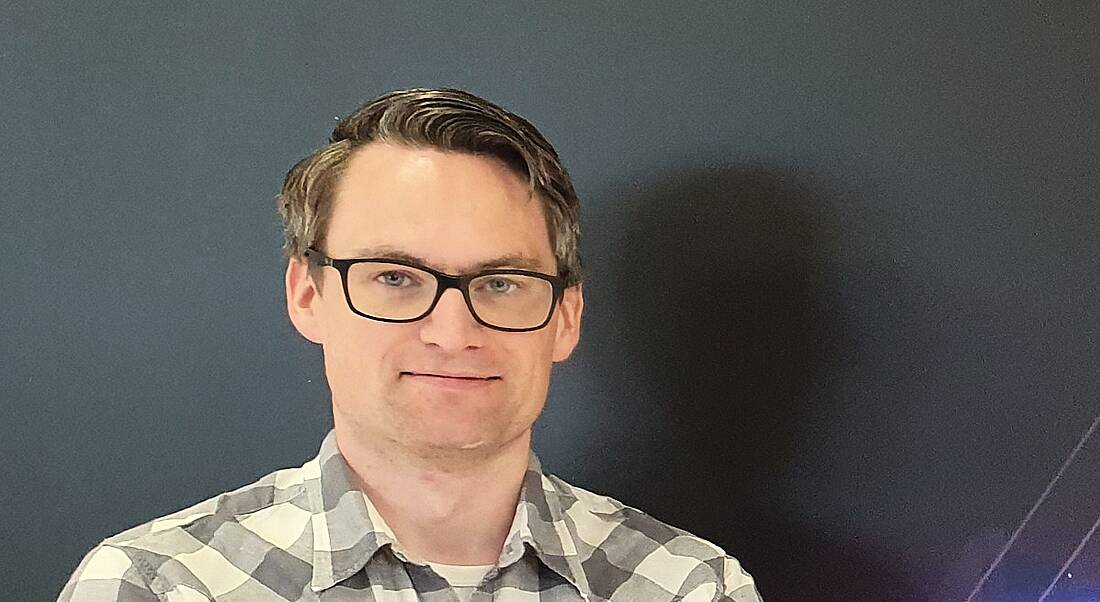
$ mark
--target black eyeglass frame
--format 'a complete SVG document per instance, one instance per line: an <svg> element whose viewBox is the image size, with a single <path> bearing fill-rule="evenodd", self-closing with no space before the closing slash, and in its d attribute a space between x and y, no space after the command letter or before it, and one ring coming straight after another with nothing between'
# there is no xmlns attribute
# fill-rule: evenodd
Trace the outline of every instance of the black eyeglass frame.
<svg viewBox="0 0 1100 602"><path fill-rule="evenodd" d="M320 251L311 247L303 253L307 260L314 265L321 267L333 267L340 273L345 300L350 310L361 317L388 323L409 323L421 320L431 314L445 291L452 288L460 291L471 315L477 323L491 329L507 332L529 332L544 328L549 322L566 289L564 277L529 270L506 268L484 270L475 273L460 275L448 274L418 263L400 259L383 257L336 259L329 257ZM437 284L435 296L427 310L417 317L405 319L384 318L367 314L357 309L351 299L348 284L348 274L351 266L360 263L382 263L400 265L424 271L435 277ZM472 280L485 276L498 275L521 275L538 278L550 283L552 287L552 301L546 317L539 325L525 328L508 328L491 324L483 320L474 309L469 290L469 285Z"/></svg>

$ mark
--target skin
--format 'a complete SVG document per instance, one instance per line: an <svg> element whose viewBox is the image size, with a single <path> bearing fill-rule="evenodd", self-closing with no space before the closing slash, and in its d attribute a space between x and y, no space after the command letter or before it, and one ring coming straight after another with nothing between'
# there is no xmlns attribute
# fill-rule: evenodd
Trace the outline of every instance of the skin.
<svg viewBox="0 0 1100 602"><path fill-rule="evenodd" d="M331 392L337 444L367 495L413 559L449 564L484 565L496 563L513 520L530 447L532 426L545 405L552 365L568 358L578 341L583 302L581 286L568 288L545 329L523 333L500 332L481 326L473 319L458 290L447 290L429 317L407 324L384 323L354 315L346 304L337 270L324 267L317 286L303 261L289 260L285 279L289 317L302 336L323 347L326 376ZM334 258L375 256L389 250L419 257L425 265L453 274L476 271L485 263L511 257L506 266L558 273L540 200L530 195L526 181L499 161L489 157L374 142L354 152L339 183L322 251Z"/></svg>

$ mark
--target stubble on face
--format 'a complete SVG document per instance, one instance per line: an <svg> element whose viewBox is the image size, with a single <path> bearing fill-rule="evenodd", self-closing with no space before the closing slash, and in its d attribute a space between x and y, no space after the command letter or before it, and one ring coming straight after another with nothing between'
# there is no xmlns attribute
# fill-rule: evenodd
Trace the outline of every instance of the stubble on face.
<svg viewBox="0 0 1100 602"><path fill-rule="evenodd" d="M382 402L389 417L385 422L392 426L389 430L395 437L395 443L425 459L439 459L459 457L483 457L511 444L528 433L543 408L544 403L532 403L538 399L544 399L546 395L530 397L515 397L519 392L510 395L503 381L493 384L505 389L501 394L472 399L470 394L429 392L399 381L388 391L382 394Z"/></svg>

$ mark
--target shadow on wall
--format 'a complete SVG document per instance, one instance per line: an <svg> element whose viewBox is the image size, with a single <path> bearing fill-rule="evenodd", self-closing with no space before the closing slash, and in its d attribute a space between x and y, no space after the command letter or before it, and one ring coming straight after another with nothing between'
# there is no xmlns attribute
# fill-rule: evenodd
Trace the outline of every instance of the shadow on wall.
<svg viewBox="0 0 1100 602"><path fill-rule="evenodd" d="M626 227L614 248L600 249L607 275L617 281L604 283L607 319L585 323L589 342L617 346L619 353L595 353L599 370L625 398L618 409L617 457L629 458L630 465L600 479L601 485L656 517L711 539L739 558L754 575L766 600L903 600L920 598L878 551L861 547L857 533L825 533L793 515L783 481L795 452L799 429L811 428L806 413L833 366L844 337L837 308L829 306L830 271L837 251L830 199L806 177L776 169L717 168L690 170L653 182L643 182L639 194L607 199L623 209L615 218Z"/></svg>

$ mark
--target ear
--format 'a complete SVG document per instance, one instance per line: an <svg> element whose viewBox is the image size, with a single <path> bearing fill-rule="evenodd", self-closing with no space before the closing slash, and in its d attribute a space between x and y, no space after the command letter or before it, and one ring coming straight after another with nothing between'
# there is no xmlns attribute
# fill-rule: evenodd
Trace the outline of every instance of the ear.
<svg viewBox="0 0 1100 602"><path fill-rule="evenodd" d="M286 296L288 315L296 330L306 339L317 344L323 344L323 326L320 317L322 299L309 272L308 265L299 258L289 258L285 279Z"/></svg>
<svg viewBox="0 0 1100 602"><path fill-rule="evenodd" d="M565 290L557 311L559 312L556 328L555 340L552 358L554 362L560 362L565 360L569 357L579 341L581 318L584 304L582 286L578 284Z"/></svg>

